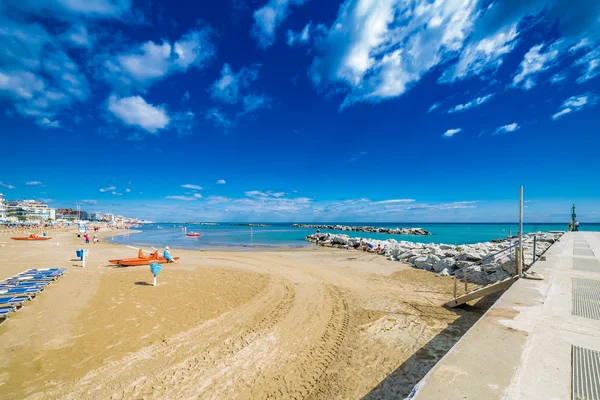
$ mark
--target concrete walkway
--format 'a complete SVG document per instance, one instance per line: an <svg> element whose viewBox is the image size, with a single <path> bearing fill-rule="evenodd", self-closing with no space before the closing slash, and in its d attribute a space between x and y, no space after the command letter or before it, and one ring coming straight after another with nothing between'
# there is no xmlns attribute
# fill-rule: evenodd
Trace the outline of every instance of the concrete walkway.
<svg viewBox="0 0 600 400"><path fill-rule="evenodd" d="M541 281L522 279L515 283L430 372L415 389L410 398L423 400L440 399L573 399L600 400L600 232L568 232L546 252L546 261L538 261L532 269L546 277Z"/></svg>

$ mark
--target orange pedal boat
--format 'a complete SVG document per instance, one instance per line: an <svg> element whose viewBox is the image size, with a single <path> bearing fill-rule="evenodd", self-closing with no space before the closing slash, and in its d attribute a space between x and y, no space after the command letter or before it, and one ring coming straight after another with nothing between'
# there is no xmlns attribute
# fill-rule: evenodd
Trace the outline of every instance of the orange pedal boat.
<svg viewBox="0 0 600 400"><path fill-rule="evenodd" d="M131 266L148 265L154 263L167 263L169 262L166 258L159 256L157 251L153 253L149 256L144 256L142 251L139 249L138 257L134 258L129 258L114 260L109 260L109 263L124 266ZM180 257L173 257L176 262Z"/></svg>
<svg viewBox="0 0 600 400"><path fill-rule="evenodd" d="M33 235L31 235L27 237L11 237L12 240L23 240L21 241L30 240L37 240L35 241L42 240L49 240L52 238L50 237L44 236L40 236L32 234Z"/></svg>

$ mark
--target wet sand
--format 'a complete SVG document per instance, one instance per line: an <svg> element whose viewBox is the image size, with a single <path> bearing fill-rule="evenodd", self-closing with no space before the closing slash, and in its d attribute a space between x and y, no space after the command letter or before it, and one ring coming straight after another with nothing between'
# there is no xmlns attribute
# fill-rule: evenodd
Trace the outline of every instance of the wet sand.
<svg viewBox="0 0 600 400"><path fill-rule="evenodd" d="M148 266L121 268L108 265L107 259L135 256L135 250L104 241L84 246L74 233L62 233L45 242L16 242L0 236L6 246L0 249L0 277L7 277L26 269L40 267L68 267L68 272L0 326L0 398L12 399L201 398L205 399L294 398L329 399L379 398L396 399L405 395L489 307L491 298L464 309L449 310L440 306L452 296L452 280L374 255L334 249L320 248L243 252L171 250L181 257L179 264L165 264L154 288ZM75 250L84 247L91 250L84 269L75 257ZM100 231L101 239L123 232Z"/></svg>

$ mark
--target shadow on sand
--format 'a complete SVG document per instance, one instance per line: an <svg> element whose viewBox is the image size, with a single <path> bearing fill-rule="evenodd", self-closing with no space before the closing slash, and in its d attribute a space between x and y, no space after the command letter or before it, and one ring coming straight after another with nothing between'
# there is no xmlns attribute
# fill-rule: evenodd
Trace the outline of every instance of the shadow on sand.
<svg viewBox="0 0 600 400"><path fill-rule="evenodd" d="M151 283L140 281L136 282L135 281L135 285L146 286L154 286Z"/></svg>
<svg viewBox="0 0 600 400"><path fill-rule="evenodd" d="M463 306L452 309L459 317L417 351L408 359L361 399L367 400L394 399L403 399L409 395L414 387L429 371L460 339L480 318L494 303L503 293L496 293L480 300L473 306Z"/></svg>

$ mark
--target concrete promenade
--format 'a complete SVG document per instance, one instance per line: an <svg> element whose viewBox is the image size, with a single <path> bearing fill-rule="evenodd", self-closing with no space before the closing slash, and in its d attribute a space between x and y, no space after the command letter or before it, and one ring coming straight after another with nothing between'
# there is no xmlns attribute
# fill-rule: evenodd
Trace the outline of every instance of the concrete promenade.
<svg viewBox="0 0 600 400"><path fill-rule="evenodd" d="M600 400L600 232L568 232L546 252L546 261L538 261L532 269L546 278L540 281L523 279L516 282L430 372L415 389L409 398L422 400L441 399L575 399Z"/></svg>

